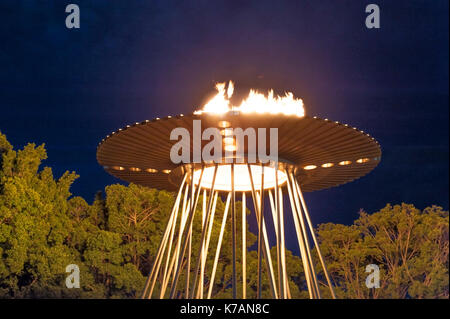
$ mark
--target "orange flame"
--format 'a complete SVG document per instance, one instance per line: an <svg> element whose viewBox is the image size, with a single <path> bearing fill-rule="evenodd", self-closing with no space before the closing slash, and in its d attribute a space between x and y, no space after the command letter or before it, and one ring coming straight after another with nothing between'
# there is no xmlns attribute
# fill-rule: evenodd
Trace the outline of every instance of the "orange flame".
<svg viewBox="0 0 450 319"><path fill-rule="evenodd" d="M294 115L300 117L304 117L304 110L303 101L294 97L293 93L289 92L286 92L285 96L274 96L274 91L269 89L267 96L253 89L251 89L248 96L243 100L239 106L232 105L229 99L232 97L234 90L234 85L232 81L229 81L227 89L226 88L226 83L216 83L216 89L218 92L214 97L205 104L201 110L194 112L196 114L208 113L217 114L223 114L231 111L235 111L245 113L257 113L261 114L265 113L272 114Z"/></svg>

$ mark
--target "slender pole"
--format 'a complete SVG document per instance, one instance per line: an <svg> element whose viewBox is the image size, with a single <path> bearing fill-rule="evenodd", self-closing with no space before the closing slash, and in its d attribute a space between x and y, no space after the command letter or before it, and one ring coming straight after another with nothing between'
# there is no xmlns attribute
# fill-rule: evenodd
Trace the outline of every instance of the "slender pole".
<svg viewBox="0 0 450 319"><path fill-rule="evenodd" d="M163 283L163 285L161 291L162 296L164 296L166 291L169 280L169 277L173 275L172 274L174 267L174 265L176 269L176 263L178 260L179 253L181 241L181 236L183 232L188 211L187 207L191 206L190 205L189 201L187 201L187 197L189 190L189 184L186 185L185 197L183 201L182 212L179 231L178 232L178 238L176 244L176 248L175 253L172 257L172 259L170 263L168 274L166 279ZM172 283L173 285L173 281L174 277L172 277Z"/></svg>
<svg viewBox="0 0 450 319"><path fill-rule="evenodd" d="M279 240L278 223L275 205L274 197L272 191L273 190L268 190L269 199L270 205L270 210L272 215L272 219L274 226L274 230L277 246L277 270L279 270L280 262L278 257L278 253L279 249L278 246ZM276 278L278 279L278 284L280 284L280 278ZM278 285L278 289L280 290L280 285Z"/></svg>
<svg viewBox="0 0 450 319"><path fill-rule="evenodd" d="M170 262L173 244L173 241L178 217L179 207L179 199L178 201L178 205L177 203L176 208L172 225L169 237L168 248L164 270L162 277L162 288L166 285L165 284L169 279L170 274L168 274L169 262ZM161 300L164 296L164 292L166 290L162 289L161 289L160 294L160 298Z"/></svg>
<svg viewBox="0 0 450 319"><path fill-rule="evenodd" d="M281 223L280 221L281 227L280 226L281 233L280 231L281 243L281 260L283 267L282 266L283 273L283 277L284 297L286 298L290 298L290 293L288 283L288 279L286 265L285 244L284 218L283 196L282 187L278 187L279 194L278 199L279 197L279 211L280 217Z"/></svg>
<svg viewBox="0 0 450 319"><path fill-rule="evenodd" d="M205 271L207 256L207 254L209 249L209 245L211 236L211 233L213 228L214 218L216 210L216 206L218 197L218 193L216 190L214 200L212 211L212 212L209 225L208 233L206 241L205 252L204 260L202 262L201 270L204 275ZM201 297L199 298L203 298L203 286L202 288Z"/></svg>
<svg viewBox="0 0 450 319"><path fill-rule="evenodd" d="M264 255L266 263L266 268L269 275L269 282L271 290L271 294L273 298L277 299L278 295L276 289L273 270L272 265L270 253L265 225L263 222L263 237L265 245L265 250L263 250ZM249 164L247 164L251 187L253 203L255 211L255 215L257 220L257 224L259 225L259 217L261 214L259 213L261 209L259 205L259 199L255 190L252 172L251 168Z"/></svg>
<svg viewBox="0 0 450 319"><path fill-rule="evenodd" d="M259 210L256 210L256 214L259 216L258 221L258 228L257 249L257 262L258 260L257 267L257 299L261 298L260 284L261 284L260 276L261 278L261 262L260 264L261 258L261 252L262 232L262 222L261 215L262 217L261 208L261 201L259 204Z"/></svg>
<svg viewBox="0 0 450 319"><path fill-rule="evenodd" d="M151 270L142 293L141 298L144 299L146 295L152 278L155 270L156 269L157 259L159 259L160 254L163 249L164 243L168 235L171 226L171 222L170 221L172 217L172 213L171 216L167 225L163 236L161 239L157 253L157 257L154 262ZM181 193L185 183L187 177L187 173L185 173L183 177L183 179L178 192L177 198ZM151 296L151 294L149 294L149 299Z"/></svg>
<svg viewBox="0 0 450 319"><path fill-rule="evenodd" d="M199 248L197 256L198 256L195 268L195 275L194 280L192 286L191 298L194 298L195 291L201 263L203 255L205 244L207 229L207 225L209 222L210 215L213 201L213 197L216 177L218 168L217 164L215 164L214 174L213 176L209 199L208 200L208 204L206 214L204 219L204 223L202 226L202 230ZM200 285L204 285L201 282Z"/></svg>
<svg viewBox="0 0 450 319"><path fill-rule="evenodd" d="M188 250L186 262L187 266L186 275L186 284L185 299L189 299L189 289L190 281L191 265L192 245L192 238L193 220L189 227L188 240Z"/></svg>
<svg viewBox="0 0 450 319"><path fill-rule="evenodd" d="M261 193L260 200L260 214L258 232L258 275L257 280L258 278L257 300L261 298L262 286L262 250L263 246L262 241L262 226L264 222L264 166L265 165L261 164L261 190L260 195ZM267 257L270 257L270 253L269 251L269 256Z"/></svg>
<svg viewBox="0 0 450 319"><path fill-rule="evenodd" d="M170 297L172 299L175 297L176 289L182 266L182 261L184 258L188 244L188 240L187 239L191 237L193 220L195 213L195 208L196 208L201 188L201 184L204 171L204 166L202 166L197 189L196 192L195 200L193 200L193 205L191 205L191 208L187 223L189 226L188 230L185 230L185 237L186 239L184 243L183 248L179 257L178 266L175 275L174 283L171 288ZM186 288L186 296L188 296L188 288ZM188 267L187 277L189 273L190 268ZM192 172L192 180L193 178L193 170ZM187 264L190 263L189 259Z"/></svg>
<svg viewBox="0 0 450 319"><path fill-rule="evenodd" d="M221 248L222 244L223 236L227 219L227 218L229 207L231 197L231 193L229 191L227 198L225 207L223 215L221 227L217 244L216 252L213 264L213 267L207 295L207 299L210 299L215 278L216 271Z"/></svg>
<svg viewBox="0 0 450 319"><path fill-rule="evenodd" d="M275 200L276 210L278 234L277 239L277 257L278 279L280 295L281 299L285 299L284 271L283 268L284 266L282 256L282 241L285 239L280 236L282 235L281 228L282 221L280 211L280 202L278 189L279 187L277 169L275 166L275 195Z"/></svg>
<svg viewBox="0 0 450 319"><path fill-rule="evenodd" d="M233 270L232 279L232 295L233 299L237 299L237 286L236 263L237 263L236 256L236 218L235 213L236 215L235 208L235 181L234 166L234 162L231 165L231 189L232 193L231 202L231 215L232 237L232 272Z"/></svg>
<svg viewBox="0 0 450 319"><path fill-rule="evenodd" d="M278 300L279 296L277 290L276 283L275 274L272 262L271 252L267 233L266 224L264 220L263 224L262 228L263 228L262 232L263 246L264 244L263 254L264 260L265 258L266 269L269 274L269 281L273 298ZM260 196L259 192L256 192L256 196L258 203L260 200ZM259 223L259 215L256 215L257 223Z"/></svg>
<svg viewBox="0 0 450 319"><path fill-rule="evenodd" d="M281 223L281 237L280 235L281 241L281 253L282 251L281 257L282 275L283 273L284 282L282 287L284 291L284 298L290 298L290 294L288 282L288 278L286 269L285 250L285 246L284 225L282 221ZM274 228L277 241L278 243L278 235L279 237L277 217L275 211L275 206L273 197L271 189L269 191L269 197L271 206L272 216L274 224ZM283 213L283 202L281 199L279 206L279 211L281 215L281 221L284 220ZM283 198L282 189L283 188L279 187L279 198Z"/></svg>
<svg viewBox="0 0 450 319"><path fill-rule="evenodd" d="M294 224L296 230L297 238L299 246L305 276L308 288L308 292L311 300L315 298L315 294L313 294L313 290L311 280L311 276L309 268L309 263L306 257L306 253L305 248L303 234L298 218L297 209L299 204L296 197L294 197L293 192L292 185L290 181L290 176L286 170L287 180L287 185L290 202L293 216Z"/></svg>
<svg viewBox="0 0 450 319"><path fill-rule="evenodd" d="M275 206L272 191L270 190L268 191L269 195L269 199L271 207L272 217L272 218L274 225L274 230L276 238L277 238L278 234L277 219L275 213Z"/></svg>
<svg viewBox="0 0 450 319"><path fill-rule="evenodd" d="M242 298L246 300L246 250L247 252L246 243L246 196L245 192L242 192L242 285L243 283Z"/></svg>
<svg viewBox="0 0 450 319"><path fill-rule="evenodd" d="M326 266L322 255L320 249L310 218L309 214L300 186L296 180L296 184L301 201L309 228L312 235L313 240L316 247L321 264L325 274L330 291L333 299L336 299L336 297Z"/></svg>
<svg viewBox="0 0 450 319"><path fill-rule="evenodd" d="M182 218L180 224L180 228L178 234L178 238L177 242L176 253L174 257L174 265L171 271L177 268L178 259L180 251L180 248L182 237L181 237L184 231L185 224L186 224L187 217L189 210L191 198L190 200L189 195L189 185L188 183L185 190L184 201L183 199ZM173 283L174 276L172 279L172 285Z"/></svg>
<svg viewBox="0 0 450 319"><path fill-rule="evenodd" d="M211 235L213 227L214 219L218 197L218 191L216 191L215 194L213 206L211 212L212 212L211 215L208 232L205 249L206 253L208 252ZM205 263L207 258L207 256L206 254L204 261Z"/></svg>
<svg viewBox="0 0 450 319"><path fill-rule="evenodd" d="M312 282L314 285L314 293L316 296L316 298L320 299L320 292L314 267L314 265L311 254L310 250L310 246L308 238L307 230L305 224L301 207L299 207L298 212L299 219L301 224L301 229L302 229L305 241L305 245L306 249L307 257L309 261L311 274L312 278ZM296 183L294 175L291 172L291 177L293 186L295 190L294 192L294 196L299 197L299 195L297 191Z"/></svg>
<svg viewBox="0 0 450 319"><path fill-rule="evenodd" d="M150 299L153 294L153 290L155 286L159 273L164 254L166 249L167 245L168 236L166 236L163 243L163 247L160 253L161 254L158 254L155 266L155 271L152 278L148 297ZM169 224L171 228L174 222L174 219L173 218L169 220Z"/></svg>
<svg viewBox="0 0 450 319"><path fill-rule="evenodd" d="M187 266L186 276L185 289L185 298L188 299L189 297L190 275L190 263L192 247L192 228L193 220L192 220L189 226L188 241L188 245ZM192 164L191 169L192 173L191 178L192 187L191 188L191 192L190 211L195 210L197 203L195 203L195 208L194 205L195 190L194 179L194 167ZM200 183L199 181L198 189L200 190ZM174 276L174 280L176 278L177 280L176 276ZM182 264L178 265L182 267ZM175 281L172 287L173 288ZM203 172L203 168L202 166L202 170Z"/></svg>
<svg viewBox="0 0 450 319"><path fill-rule="evenodd" d="M203 233L203 231L207 225L205 224L206 212L207 195L207 191L205 188L203 191L203 196L202 215L201 228ZM203 281L203 273L202 271L203 261L205 254L204 240L200 243L201 252L198 258L200 259L200 275L199 282L202 283ZM200 299L203 294L203 285L199 283L196 298ZM210 191L209 198L213 197L213 192ZM192 297L193 299L195 289L192 289ZM194 280L193 286L195 287L195 282ZM195 273L197 278L197 273Z"/></svg>

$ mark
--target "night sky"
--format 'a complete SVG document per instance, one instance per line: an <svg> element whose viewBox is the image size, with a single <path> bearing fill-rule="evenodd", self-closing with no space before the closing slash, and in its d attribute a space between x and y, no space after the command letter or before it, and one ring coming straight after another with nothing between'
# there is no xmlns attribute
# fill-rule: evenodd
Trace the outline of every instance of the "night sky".
<svg viewBox="0 0 450 319"><path fill-rule="evenodd" d="M148 119L192 112L212 94L215 82L233 79L240 90L273 88L280 94L288 89L304 100L306 114L347 123L373 135L381 145L383 154L380 165L368 175L356 181L337 188L305 194L314 223L333 222L349 224L357 218L360 208L373 213L389 203L411 203L422 209L429 205L449 206L449 111L448 100L449 64L448 1L305 1L113 1L109 0L81 1L3 1L0 6L0 129L17 149L29 142L45 143L49 157L44 164L53 168L56 178L68 169L81 175L72 188L72 193L92 202L95 192L120 181L106 173L96 161L96 146L103 137L121 127ZM81 29L65 28L65 6L70 3L79 4L81 12ZM377 3L381 10L381 29L367 29L365 8L368 3Z"/></svg>

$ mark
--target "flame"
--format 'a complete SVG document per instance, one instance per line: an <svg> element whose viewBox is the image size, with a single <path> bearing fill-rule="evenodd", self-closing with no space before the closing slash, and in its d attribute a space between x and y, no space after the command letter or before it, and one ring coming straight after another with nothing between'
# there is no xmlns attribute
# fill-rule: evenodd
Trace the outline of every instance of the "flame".
<svg viewBox="0 0 450 319"><path fill-rule="evenodd" d="M216 89L218 92L215 96L204 105L202 109L193 113L197 114L208 113L217 114L223 114L231 111L235 111L245 113L257 113L261 114L265 113L272 114L294 115L300 117L304 117L304 110L303 101L294 97L293 93L287 91L284 96L274 96L274 91L269 89L267 96L253 89L251 89L248 96L238 106L232 105L229 99L232 97L234 90L234 83L230 80L226 89L226 83L216 83Z"/></svg>
<svg viewBox="0 0 450 319"><path fill-rule="evenodd" d="M234 92L234 83L231 81L229 81L229 83L227 91L227 95L228 99L231 98Z"/></svg>
<svg viewBox="0 0 450 319"><path fill-rule="evenodd" d="M202 112L220 114L228 112L230 108L230 102L228 99L230 96L229 94L228 98L225 95L225 83L217 83L216 85L216 89L218 92L211 100L204 105ZM233 93L233 89L228 88L228 93Z"/></svg>

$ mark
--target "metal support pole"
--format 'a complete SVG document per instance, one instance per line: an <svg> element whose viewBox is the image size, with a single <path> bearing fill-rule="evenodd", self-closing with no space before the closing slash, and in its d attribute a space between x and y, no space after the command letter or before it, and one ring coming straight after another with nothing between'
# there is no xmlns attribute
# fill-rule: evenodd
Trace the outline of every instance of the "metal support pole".
<svg viewBox="0 0 450 319"><path fill-rule="evenodd" d="M264 255L266 263L266 268L269 275L269 282L271 290L271 294L273 298L277 299L278 295L276 289L273 270L272 265L269 245L268 244L268 240L265 225L265 223L262 224L263 232L262 234L265 245L265 250L263 250ZM249 164L247 164L251 187L253 203L255 211L255 214L257 221L258 226L260 222L259 216L261 215L260 212L261 209L259 205L260 201L255 190L253 178L251 168Z"/></svg>
<svg viewBox="0 0 450 319"><path fill-rule="evenodd" d="M268 272L269 276L269 281L273 298L278 300L279 296L277 289L276 284L275 274L272 262L271 252L267 233L266 224L264 220L262 227L263 228L262 233L263 244L264 246L263 252L263 256L266 262L266 271ZM256 194L257 202L261 201L260 200L260 195L257 191ZM257 223L259 223L259 217L260 216L256 215Z"/></svg>
<svg viewBox="0 0 450 319"><path fill-rule="evenodd" d="M231 165L231 194L232 192L231 199L231 216L232 238L232 293L233 300L237 298L237 282L236 265L237 261L236 250L236 228L235 195L235 181L234 166L233 162Z"/></svg>
<svg viewBox="0 0 450 319"><path fill-rule="evenodd" d="M283 267L282 266L284 282L283 280L284 292L284 297L286 298L290 298L290 292L288 282L288 278L286 266L285 244L284 218L284 214L283 195L282 187L280 186L278 192L279 190L279 208L281 224L280 231L281 229L281 259Z"/></svg>
<svg viewBox="0 0 450 319"><path fill-rule="evenodd" d="M213 264L212 274L211 275L208 289L207 298L208 299L212 298L211 297L213 285L214 283L217 266L218 261L222 244L223 236L227 219L228 211L231 198L231 193L228 193L228 194L224 211L222 221L221 227L217 244L216 252Z"/></svg>
<svg viewBox="0 0 450 319"><path fill-rule="evenodd" d="M188 243L187 265L186 277L185 290L185 298L188 299L189 297L190 275L190 265L192 246L192 228L193 220L189 223ZM195 208L197 204L197 202L196 201L194 206L194 202L195 193L194 176L194 167L192 164L192 176L191 180L192 184L191 191L191 198L190 205L191 203L190 211L194 210L195 213ZM200 190L201 186L199 181L198 189ZM176 285L175 280L172 286ZM203 175L203 171L204 167L202 167L202 173ZM181 262L178 266L182 266ZM174 276L174 279L179 279ZM182 257L180 260L182 261Z"/></svg>
<svg viewBox="0 0 450 319"><path fill-rule="evenodd" d="M309 262L310 269L312 282L313 284L313 292L316 298L320 299L320 292L314 267L314 265L311 254L307 231L305 224L304 217L303 219L302 209L299 204L299 208L298 211L297 211L303 234L305 243L306 252L306 256ZM294 195L296 198L297 202L299 202L298 190L296 186L297 182L296 184L295 176L291 173L291 179L294 190Z"/></svg>
<svg viewBox="0 0 450 319"><path fill-rule="evenodd" d="M336 297L326 266L322 255L320 249L310 218L309 214L300 186L297 181L295 181L303 208L305 215L314 243L317 250L320 261L330 290L333 299L336 299Z"/></svg>
<svg viewBox="0 0 450 319"><path fill-rule="evenodd" d="M216 208L217 201L218 197L218 193L216 190L215 194L214 201L212 209L212 212L209 225L208 233L206 241L205 252L204 259L201 266L202 278L203 278L205 272L206 261L207 257L207 253L209 249L209 246L214 219ZM202 283L201 288L200 298L203 298L203 287L204 285ZM203 283L203 279L202 280Z"/></svg>
<svg viewBox="0 0 450 319"><path fill-rule="evenodd" d="M278 236L278 222L276 214L275 202L272 190L268 190L269 199L270 205L270 210L272 215L272 219L274 227L274 230L277 246L279 241ZM277 266L279 265L278 254L278 246L277 249ZM278 283L280 283L280 282L278 278ZM278 289L280 289L280 286L278 286ZM264 224L263 228L265 226ZM263 232L264 234L264 229Z"/></svg>
<svg viewBox="0 0 450 319"><path fill-rule="evenodd" d="M191 208L187 223L189 226L189 228L185 230L185 241L183 245L183 248L179 257L178 266L175 275L174 283L171 288L170 297L172 299L175 297L176 289L182 266L182 262L185 255L188 244L188 240L191 236L193 219L195 214L195 208L196 208L201 188L201 184L204 171L204 166L202 166L197 189L196 192L195 200L193 200L193 205L191 205ZM188 294L188 281L187 283L186 292L186 296L190 296ZM189 273L190 268L188 267L187 277ZM188 260L187 264L189 265L190 261ZM192 180L193 178L193 172L192 170Z"/></svg>
<svg viewBox="0 0 450 319"><path fill-rule="evenodd" d="M297 212L299 204L293 193L293 186L291 183L289 174L286 170L287 180L287 187L291 206L293 218L297 236L300 252L301 257L305 276L308 288L308 292L311 299L315 298L315 293L314 295L312 285L311 278L311 274L309 268L309 262L306 256L306 252L303 235L299 221Z"/></svg>
<svg viewBox="0 0 450 319"><path fill-rule="evenodd" d="M218 197L218 193L216 190L215 194L213 206L211 212L212 212L211 215L208 232L205 249L206 252L208 252L211 235L213 227L214 218L216 210L216 208ZM206 256L208 255L205 255L204 262L206 262Z"/></svg>
<svg viewBox="0 0 450 319"><path fill-rule="evenodd" d="M156 259L155 260L153 264L141 296L142 299L146 298L146 296L150 283L151 282L153 277L157 278L156 277L155 271L159 262L161 258L161 253L165 248L165 242L167 239L167 237L171 228L171 221L173 218L173 212L175 208L175 204L172 211L172 212L169 218L169 221L167 225L163 236L161 239L157 253ZM187 173L185 173L177 195L177 198L175 202L176 205L181 194L187 177ZM152 291L151 293L150 291L148 298L151 298Z"/></svg>
<svg viewBox="0 0 450 319"><path fill-rule="evenodd" d="M155 265L155 271L152 278L148 297L150 299L153 294L153 290L155 286L159 273L167 245L168 236L164 239L163 246L161 252L157 256L157 260L155 260L156 264ZM172 227L174 222L174 218L170 219L168 223L172 229Z"/></svg>
<svg viewBox="0 0 450 319"><path fill-rule="evenodd" d="M281 236L282 234L281 229L281 225L283 222L281 218L280 207L280 201L278 189L279 187L277 169L275 166L275 196L275 205L277 221L277 229L278 227L277 235L278 233L277 240L277 262L278 276L278 280L280 295L280 299L285 299L284 269L283 271L284 266L282 255L282 241L285 239Z"/></svg>
<svg viewBox="0 0 450 319"><path fill-rule="evenodd" d="M274 197L272 194L272 190L269 190L269 197L271 206L272 216L277 243L279 243L281 249L277 249L277 255L279 252L280 256L277 259L281 266L281 271L280 278L282 278L281 285L280 289L283 289L284 295L282 298L290 298L290 293L288 285L288 279L286 267L285 248L284 223L283 202L283 198L282 187L278 185L278 197L279 201L278 210L279 214L276 214L276 211Z"/></svg>
<svg viewBox="0 0 450 319"><path fill-rule="evenodd" d="M169 278L170 274L168 274L169 263L172 251L173 244L173 240L175 233L176 226L178 217L179 208L179 204L180 200L178 198L178 203L177 203L174 215L174 217L169 237L168 246L168 250L166 258L165 257L166 261L163 274L162 275L162 282L160 294L160 299L162 299L164 295L164 291L165 291L164 287Z"/></svg>
<svg viewBox="0 0 450 319"><path fill-rule="evenodd" d="M188 183L186 188L183 202L182 215L179 232L178 231L178 236L176 248L176 253L174 257L174 266L172 266L171 271L177 268L177 265L180 252L180 247L182 239L182 235L184 231L184 229L190 208L191 204L190 203L191 199L189 197L189 185ZM172 285L173 283L174 276L172 279Z"/></svg>
<svg viewBox="0 0 450 319"><path fill-rule="evenodd" d="M167 276L163 282L161 290L161 295L164 296L166 291L170 276L172 276L173 269L177 268L176 263L178 260L181 241L181 236L184 230L185 223L187 218L188 211L188 207L190 207L190 203L187 199L189 190L189 184L186 184L185 195L182 206L182 211L179 230L178 233L178 238L176 244L175 253L172 257L169 268ZM173 281L174 277L172 277L172 285Z"/></svg>
<svg viewBox="0 0 450 319"><path fill-rule="evenodd" d="M242 192L242 285L243 283L242 298L246 300L246 250L247 252L246 243L246 196L245 192Z"/></svg>
<svg viewBox="0 0 450 319"><path fill-rule="evenodd" d="M194 297L197 281L199 274L200 266L202 262L204 252L207 230L207 226L209 222L210 217L214 194L215 183L218 167L217 163L215 166L212 182L209 199L208 200L208 204L206 214L202 226L202 230L199 248L197 256L197 260L195 268L195 275L194 280L192 286L191 298L195 298ZM198 283L202 286L203 286L203 283Z"/></svg>
<svg viewBox="0 0 450 319"><path fill-rule="evenodd" d="M260 208L259 212L260 214L258 232L258 274L257 299L261 299L262 281L262 250L263 246L262 241L262 226L264 222L264 166L265 165L261 164L261 181L260 204ZM269 254L268 258L270 258L270 251Z"/></svg>

